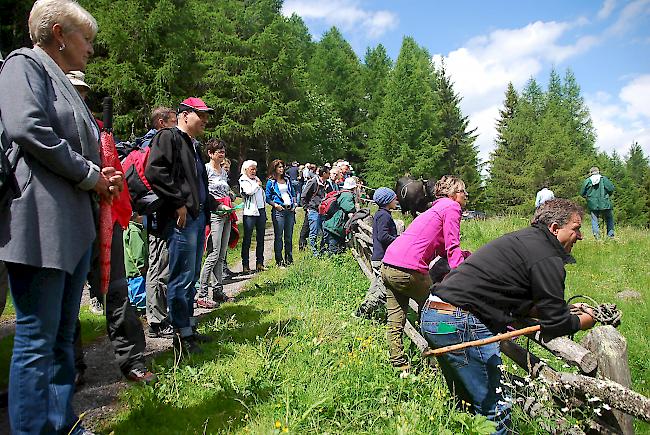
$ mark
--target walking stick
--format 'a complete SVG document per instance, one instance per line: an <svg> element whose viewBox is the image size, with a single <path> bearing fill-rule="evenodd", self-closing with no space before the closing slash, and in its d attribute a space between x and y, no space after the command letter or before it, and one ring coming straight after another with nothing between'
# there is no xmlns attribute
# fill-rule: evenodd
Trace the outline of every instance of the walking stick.
<svg viewBox="0 0 650 435"><path fill-rule="evenodd" d="M517 337L534 333L540 330L540 324L502 334L498 334L489 338L465 342L440 348L426 350L422 355L423 357L438 356L445 354L452 351L473 347L481 346L496 342L502 341Z"/></svg>

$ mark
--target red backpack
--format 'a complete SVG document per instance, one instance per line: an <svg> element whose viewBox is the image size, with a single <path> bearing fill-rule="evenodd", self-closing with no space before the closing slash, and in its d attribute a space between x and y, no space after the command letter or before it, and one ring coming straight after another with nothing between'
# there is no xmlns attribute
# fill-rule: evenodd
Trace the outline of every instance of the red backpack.
<svg viewBox="0 0 650 435"><path fill-rule="evenodd" d="M145 168L150 152L150 146L143 149L135 149L129 153L122 163L125 179L127 183L133 208L138 214L143 215L151 214L159 209L162 201L153 191L148 181L145 176Z"/></svg>
<svg viewBox="0 0 650 435"><path fill-rule="evenodd" d="M329 218L334 215L338 208L338 204L337 202L339 195L342 191L332 191L327 193L325 197L322 201L318 208L319 215L326 217L324 218Z"/></svg>

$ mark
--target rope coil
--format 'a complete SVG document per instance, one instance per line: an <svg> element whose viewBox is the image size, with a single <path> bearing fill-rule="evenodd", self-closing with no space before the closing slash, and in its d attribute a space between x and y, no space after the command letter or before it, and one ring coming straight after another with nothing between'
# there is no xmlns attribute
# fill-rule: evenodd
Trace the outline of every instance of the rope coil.
<svg viewBox="0 0 650 435"><path fill-rule="evenodd" d="M584 295L576 295L568 299L567 303L571 303L574 299L584 299L590 302L583 305L592 310L592 316L595 320L604 325L610 325L617 327L620 325L622 316L622 311L617 308L616 304L612 303L608 303L600 304L591 297ZM582 307L576 306L575 308L579 311L587 313Z"/></svg>

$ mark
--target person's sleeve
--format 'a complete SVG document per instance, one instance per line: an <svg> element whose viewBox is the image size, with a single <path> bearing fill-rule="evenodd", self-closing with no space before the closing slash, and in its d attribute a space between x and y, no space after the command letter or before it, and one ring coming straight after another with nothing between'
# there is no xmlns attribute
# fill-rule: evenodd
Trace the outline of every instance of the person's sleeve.
<svg viewBox="0 0 650 435"><path fill-rule="evenodd" d="M185 200L177 182L174 180L172 172L174 164L181 164L180 161L174 163L174 154L173 149L174 145L173 137L174 133L170 130L161 130L154 138L150 145L150 152L145 169L145 176L154 191L160 195L165 201L169 203L176 209L180 208L186 204Z"/></svg>
<svg viewBox="0 0 650 435"><path fill-rule="evenodd" d="M255 182L248 179L240 179L240 184L241 192L242 190L245 194L250 196L254 194L259 187Z"/></svg>
<svg viewBox="0 0 650 435"><path fill-rule="evenodd" d="M610 195L615 191L615 187L614 185L609 178L605 177L604 177L606 182L605 185L605 189L607 194Z"/></svg>
<svg viewBox="0 0 650 435"><path fill-rule="evenodd" d="M392 219L389 215L382 213L378 218L376 223L373 227L373 232L376 228L377 232L377 238L383 246L387 246L391 243L397 238L397 234L391 234L390 229L390 224Z"/></svg>
<svg viewBox="0 0 650 435"><path fill-rule="evenodd" d="M269 179L266 184L265 191L266 202L273 207L275 204L273 201L273 194L274 194L272 186L272 180Z"/></svg>
<svg viewBox="0 0 650 435"><path fill-rule="evenodd" d="M565 281L566 273L562 260L558 257L544 258L531 266L530 273L533 302L541 325L541 331L545 338L551 338L576 333L580 328L580 321L578 316L571 314L568 306L564 299Z"/></svg>
<svg viewBox="0 0 650 435"><path fill-rule="evenodd" d="M303 190L301 195L301 199L303 202L303 204L307 203L311 198L313 194L312 195L311 191L313 188L314 184L311 178L306 184Z"/></svg>
<svg viewBox="0 0 650 435"><path fill-rule="evenodd" d="M148 255L147 249L147 245L144 238L147 233L143 230L138 230L130 232L129 242L129 246L133 262L139 271L146 266L146 259Z"/></svg>
<svg viewBox="0 0 650 435"><path fill-rule="evenodd" d="M93 190L100 176L100 168L81 154L73 150L66 138L59 137L52 127L46 107L50 102L43 74L38 64L25 56L17 55L6 61L0 76L0 105L5 133L9 139L20 146L23 151L38 161L46 168L73 183L83 190Z"/></svg>
<svg viewBox="0 0 650 435"><path fill-rule="evenodd" d="M448 207L444 212L442 218L443 234L445 247L445 251L447 254L447 258L450 268L453 269L463 262L465 257L462 250L460 248L460 231L461 209L459 205Z"/></svg>
<svg viewBox="0 0 650 435"><path fill-rule="evenodd" d="M583 197L586 197L587 193L588 178L587 180L584 180L582 186L580 195Z"/></svg>

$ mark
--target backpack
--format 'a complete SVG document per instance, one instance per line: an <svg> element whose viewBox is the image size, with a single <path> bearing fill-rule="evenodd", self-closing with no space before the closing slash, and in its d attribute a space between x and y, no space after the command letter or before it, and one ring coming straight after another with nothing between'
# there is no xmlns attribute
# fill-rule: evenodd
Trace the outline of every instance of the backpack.
<svg viewBox="0 0 650 435"><path fill-rule="evenodd" d="M331 218L338 209L338 204L337 200L341 191L332 191L327 193L325 197L320 204L318 208L318 213L326 219Z"/></svg>
<svg viewBox="0 0 650 435"><path fill-rule="evenodd" d="M150 151L150 146L145 149L135 149L129 153L122 163L125 178L130 195L133 208L139 215L147 215L152 214L158 210L162 204L162 200L152 189L150 184L144 174L146 165Z"/></svg>

